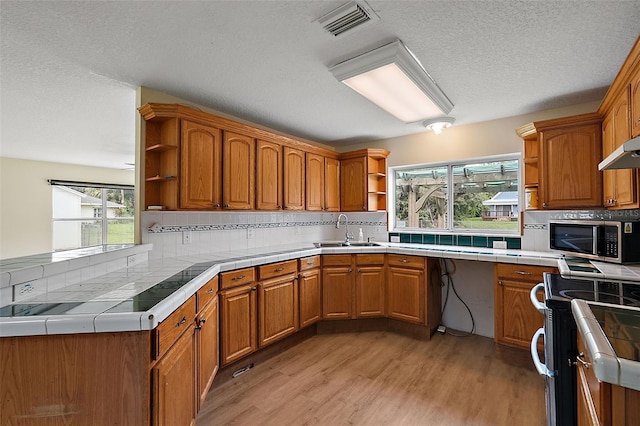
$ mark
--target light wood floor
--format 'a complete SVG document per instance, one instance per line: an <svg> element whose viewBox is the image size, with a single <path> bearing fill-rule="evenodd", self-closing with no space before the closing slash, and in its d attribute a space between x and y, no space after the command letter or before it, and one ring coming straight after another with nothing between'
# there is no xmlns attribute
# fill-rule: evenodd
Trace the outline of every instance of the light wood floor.
<svg viewBox="0 0 640 426"><path fill-rule="evenodd" d="M248 372L211 390L198 417L197 426L234 425L516 425L545 425L544 384L533 368L518 367L501 361L494 356L494 344L491 339L475 336L463 338L437 334L429 341L421 341L386 331L317 335L257 366Z"/></svg>

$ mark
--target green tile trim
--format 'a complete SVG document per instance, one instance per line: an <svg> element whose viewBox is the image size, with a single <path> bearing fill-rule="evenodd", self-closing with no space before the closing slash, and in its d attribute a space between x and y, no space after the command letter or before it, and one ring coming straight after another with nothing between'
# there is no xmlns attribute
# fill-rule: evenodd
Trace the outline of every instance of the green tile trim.
<svg viewBox="0 0 640 426"><path fill-rule="evenodd" d="M485 248L493 248L493 241L507 241L507 249L521 249L521 237L494 237L467 235L449 234L396 233L389 233L389 241L391 236L400 236L400 243L458 246Z"/></svg>

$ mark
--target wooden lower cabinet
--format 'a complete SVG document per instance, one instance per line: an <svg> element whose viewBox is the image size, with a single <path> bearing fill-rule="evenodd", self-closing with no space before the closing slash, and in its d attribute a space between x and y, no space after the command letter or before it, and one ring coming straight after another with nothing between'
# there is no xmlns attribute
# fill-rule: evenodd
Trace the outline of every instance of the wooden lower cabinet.
<svg viewBox="0 0 640 426"><path fill-rule="evenodd" d="M213 300L208 303L197 316L196 323L196 349L198 353L199 364L198 385L199 404L198 407L202 406L217 372L219 368L219 321L218 296L216 295Z"/></svg>
<svg viewBox="0 0 640 426"><path fill-rule="evenodd" d="M226 365L253 352L257 349L257 311L256 298L257 288L254 284L250 284L224 290L220 293L221 337L221 364Z"/></svg>
<svg viewBox="0 0 640 426"><path fill-rule="evenodd" d="M259 338L259 346L262 347L274 342L293 333L298 330L298 279L296 274L290 274L285 276L263 281L258 284Z"/></svg>
<svg viewBox="0 0 640 426"><path fill-rule="evenodd" d="M513 264L496 264L494 274L494 340L498 343L524 349L530 349L531 340L537 329L543 326L544 317L532 304L530 298L530 291L537 284L543 282L543 272L555 272L556 268Z"/></svg>
<svg viewBox="0 0 640 426"><path fill-rule="evenodd" d="M301 271L299 275L299 327L303 328L319 321L322 317L321 292L321 275L320 268Z"/></svg>
<svg viewBox="0 0 640 426"><path fill-rule="evenodd" d="M152 424L156 426L189 425L195 424L196 412L196 406L195 391L196 387L195 378L195 366L194 349L195 345L194 334L194 326L190 325L188 329L167 353L152 369Z"/></svg>
<svg viewBox="0 0 640 426"><path fill-rule="evenodd" d="M391 318L416 323L423 323L425 319L424 308L424 300L425 278L423 269L413 269L394 266L389 266L389 279L387 289L387 315Z"/></svg>
<svg viewBox="0 0 640 426"><path fill-rule="evenodd" d="M323 267L322 277L323 301L323 319L350 319L353 315L353 269L350 264L346 266L329 266Z"/></svg>
<svg viewBox="0 0 640 426"><path fill-rule="evenodd" d="M383 317L385 314L385 287L386 281L385 264L385 255L381 254L361 255L362 254L355 255L357 267L355 277L355 282L356 306L355 315L357 318L378 317Z"/></svg>

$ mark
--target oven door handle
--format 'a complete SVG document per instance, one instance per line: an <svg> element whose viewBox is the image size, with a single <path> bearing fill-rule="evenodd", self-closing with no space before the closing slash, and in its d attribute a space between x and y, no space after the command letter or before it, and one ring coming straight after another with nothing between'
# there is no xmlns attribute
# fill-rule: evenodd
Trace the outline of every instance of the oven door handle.
<svg viewBox="0 0 640 426"><path fill-rule="evenodd" d="M544 283L539 283L532 288L530 292L530 298L531 302L536 309L542 314L544 315L547 308L545 304L539 301L537 297L537 293L541 291L544 291Z"/></svg>
<svg viewBox="0 0 640 426"><path fill-rule="evenodd" d="M539 328L534 335L531 342L531 348L530 346L532 360L538 373L542 376L549 377L553 377L554 375L552 371L542 362L538 353L537 346L540 337L546 338L544 328Z"/></svg>

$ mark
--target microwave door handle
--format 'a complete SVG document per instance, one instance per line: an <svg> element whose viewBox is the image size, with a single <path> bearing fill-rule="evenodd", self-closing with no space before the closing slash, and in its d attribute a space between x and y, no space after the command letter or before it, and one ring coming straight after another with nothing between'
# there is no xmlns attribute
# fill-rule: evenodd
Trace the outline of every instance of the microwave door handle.
<svg viewBox="0 0 640 426"><path fill-rule="evenodd" d="M537 348L537 344L540 337L545 337L545 333L543 328L539 328L534 335L531 341L530 351L533 362L538 373L542 376L549 377L554 377L553 373L540 359Z"/></svg>
<svg viewBox="0 0 640 426"><path fill-rule="evenodd" d="M544 291L544 283L539 283L531 289L530 294L530 298L531 302L536 309L542 314L544 315L547 308L545 304L539 301L537 297L537 293L541 291Z"/></svg>
<svg viewBox="0 0 640 426"><path fill-rule="evenodd" d="M592 249L592 253L595 255L599 255L600 254L599 249L599 245L598 243L600 239L602 233L604 233L604 227L602 226L594 226L593 229Z"/></svg>

